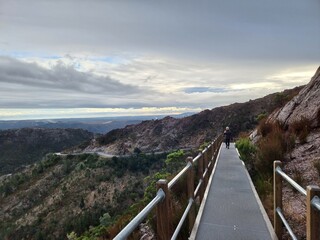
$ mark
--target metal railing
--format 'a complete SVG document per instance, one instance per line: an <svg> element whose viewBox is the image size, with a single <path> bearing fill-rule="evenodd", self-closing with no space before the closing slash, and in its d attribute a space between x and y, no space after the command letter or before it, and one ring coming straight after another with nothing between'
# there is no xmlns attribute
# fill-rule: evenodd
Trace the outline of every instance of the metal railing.
<svg viewBox="0 0 320 240"><path fill-rule="evenodd" d="M286 219L282 211L282 179L286 180L290 185L303 195L306 196L306 204L307 208L306 217L307 240L319 240L320 238L320 188L317 186L307 186L306 190L299 185L295 181L282 171L281 166L282 165L281 161L275 161L273 167L273 180L274 186L273 188L274 192L274 229L278 239L282 239L283 225L284 225L292 239L297 239L297 238Z"/></svg>
<svg viewBox="0 0 320 240"><path fill-rule="evenodd" d="M156 234L158 240L172 240L176 239L187 217L189 221L189 234L191 233L196 217L195 200L199 197L199 203L201 203L208 183L209 177L213 169L223 137L223 135L220 135L201 152L194 158L188 156L186 165L168 184L167 180L162 179L158 181L156 185L157 189L157 194L153 200L133 219L129 223L127 226L122 229L114 239L117 240L122 240L127 238L149 214L156 207L156 227L157 225ZM173 186L181 180L187 174L187 182L186 180L187 187L188 203L183 214L182 215L178 224L174 230L173 229L172 208L170 192L173 191ZM195 189L195 185L195 163L197 163L197 169L198 181Z"/></svg>

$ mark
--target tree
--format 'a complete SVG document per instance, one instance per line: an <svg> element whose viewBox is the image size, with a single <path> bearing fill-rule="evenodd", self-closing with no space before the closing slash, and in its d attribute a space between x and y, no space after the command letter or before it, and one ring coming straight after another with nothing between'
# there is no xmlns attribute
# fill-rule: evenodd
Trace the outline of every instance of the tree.
<svg viewBox="0 0 320 240"><path fill-rule="evenodd" d="M107 213L104 213L102 217L99 218L100 224L104 226L109 226L112 222L112 220L110 215L107 211Z"/></svg>
<svg viewBox="0 0 320 240"><path fill-rule="evenodd" d="M137 156L138 155L142 152L141 151L137 146L135 149L134 147L134 152Z"/></svg>
<svg viewBox="0 0 320 240"><path fill-rule="evenodd" d="M175 152L173 152L167 155L167 160L166 158L165 162L167 166L168 171L172 173L178 170L184 163L182 160L184 156L184 152L183 150L179 150Z"/></svg>

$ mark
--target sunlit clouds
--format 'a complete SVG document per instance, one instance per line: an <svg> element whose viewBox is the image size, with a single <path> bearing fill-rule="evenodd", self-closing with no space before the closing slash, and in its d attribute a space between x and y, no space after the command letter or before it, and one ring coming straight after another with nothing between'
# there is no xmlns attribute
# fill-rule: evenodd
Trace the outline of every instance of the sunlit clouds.
<svg viewBox="0 0 320 240"><path fill-rule="evenodd" d="M195 112L237 102L242 102L261 97L267 94L305 84L309 81L319 65L320 57L320 2L316 0L305 1L293 0L259 2L252 0L241 2L235 0L229 1L194 1L190 0L164 1L102 1L98 0L86 1L60 1L20 0L0 1L0 119L49 118L138 115L177 114L185 112Z"/></svg>

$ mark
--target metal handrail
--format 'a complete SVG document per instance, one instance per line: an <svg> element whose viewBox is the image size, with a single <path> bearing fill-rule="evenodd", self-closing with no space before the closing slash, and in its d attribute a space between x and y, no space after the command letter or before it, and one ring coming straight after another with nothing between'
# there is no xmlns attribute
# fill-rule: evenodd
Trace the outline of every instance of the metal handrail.
<svg viewBox="0 0 320 240"><path fill-rule="evenodd" d="M283 172L280 166L281 162L276 160L274 163L274 217L274 224L275 232L278 238L278 239L282 239L282 222L293 240L294 239L297 239L284 216L282 213L282 178L286 180L290 185L306 197L306 202L307 210L306 214L307 234L307 240L318 240L319 238L318 224L320 223L319 219L320 203L319 192L320 194L320 188L316 186L309 185L306 190L303 188L291 178Z"/></svg>
<svg viewBox="0 0 320 240"><path fill-rule="evenodd" d="M297 240L297 238L293 232L290 226L282 213L282 212L281 208L277 207L276 210L276 211L280 218L283 223L288 231L289 234L293 240Z"/></svg>
<svg viewBox="0 0 320 240"><path fill-rule="evenodd" d="M282 170L279 166L276 168L276 172L282 176L286 181L298 191L305 196L307 195L307 194L306 190L302 188L302 187L286 174L282 171Z"/></svg>
<svg viewBox="0 0 320 240"><path fill-rule="evenodd" d="M200 179L198 184L194 192L194 196L197 196L198 194L198 192L203 182L203 181L204 180Z"/></svg>
<svg viewBox="0 0 320 240"><path fill-rule="evenodd" d="M114 239L117 240L126 239L135 229L147 216L157 204L163 200L166 196L165 192L160 188L157 193L156 197L132 220L129 223ZM193 167L193 163L197 162L204 154L207 151L212 147L215 142L221 140L221 137L219 136L212 141L208 146L193 159L192 162L188 162L186 166L167 184L169 191L179 180L183 176ZM180 220L172 239L175 239L180 231L184 221L194 202L194 199L197 195L201 187L204 182L203 179L200 179L196 189L193 196L189 200L187 207L183 215ZM207 165L204 173L204 177L208 172L208 167ZM213 160L214 156L210 159ZM216 153L216 149L214 153Z"/></svg>
<svg viewBox="0 0 320 240"><path fill-rule="evenodd" d="M160 188L158 191L156 196L135 218L131 220L129 224L113 239L116 240L122 240L127 238L134 230L147 216L153 209L157 204L165 198L165 194L163 190Z"/></svg>
<svg viewBox="0 0 320 240"><path fill-rule="evenodd" d="M320 210L320 198L318 196L314 196L312 200L311 201L312 206L315 207L319 212Z"/></svg>
<svg viewBox="0 0 320 240"><path fill-rule="evenodd" d="M202 155L201 151L193 160L193 163L197 162Z"/></svg>
<svg viewBox="0 0 320 240"><path fill-rule="evenodd" d="M179 233L186 218L188 213L189 213L190 210L194 201L191 197L189 200L189 202L183 214L175 231L172 237L171 236L171 240L175 240L178 236Z"/></svg>
<svg viewBox="0 0 320 240"><path fill-rule="evenodd" d="M203 149L201 153L204 154L207 150L211 144L208 145L208 146Z"/></svg>
<svg viewBox="0 0 320 240"><path fill-rule="evenodd" d="M171 189L179 180L183 175L187 173L187 172L192 166L192 165L189 161L186 166L168 183L168 188Z"/></svg>
<svg viewBox="0 0 320 240"><path fill-rule="evenodd" d="M206 168L203 174L203 178L205 178L208 172L208 168Z"/></svg>

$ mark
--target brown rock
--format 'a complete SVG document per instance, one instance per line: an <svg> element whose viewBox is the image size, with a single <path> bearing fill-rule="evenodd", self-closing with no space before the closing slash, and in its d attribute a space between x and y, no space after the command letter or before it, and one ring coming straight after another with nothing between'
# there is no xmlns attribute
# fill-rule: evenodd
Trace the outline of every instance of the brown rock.
<svg viewBox="0 0 320 240"><path fill-rule="evenodd" d="M297 96L296 96L283 107L271 115L269 120L273 121L278 120L286 125L290 125L294 122L298 121L303 117L311 121L313 127L320 127L320 121L319 117L320 111L320 66L311 80L300 92Z"/></svg>

